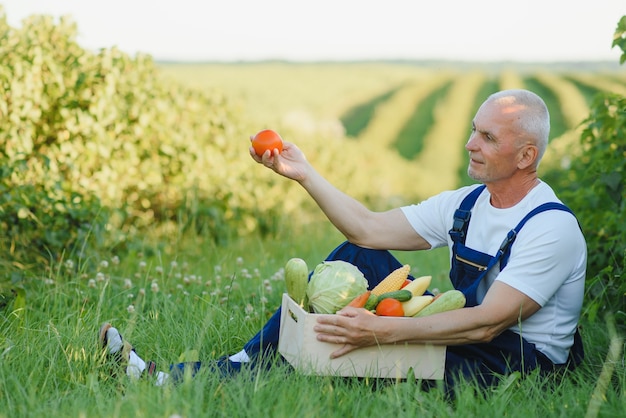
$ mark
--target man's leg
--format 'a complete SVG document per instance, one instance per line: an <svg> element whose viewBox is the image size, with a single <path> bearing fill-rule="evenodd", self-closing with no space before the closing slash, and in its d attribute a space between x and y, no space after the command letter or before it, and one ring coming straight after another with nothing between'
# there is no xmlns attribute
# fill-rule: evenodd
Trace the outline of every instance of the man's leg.
<svg viewBox="0 0 626 418"><path fill-rule="evenodd" d="M444 382L446 387L446 392L453 395L454 388L460 379L475 381L482 387L489 387L497 384L503 375L507 375L514 372L528 373L539 366L534 345L530 343L514 332L507 330L494 339L489 343L471 344L447 347Z"/></svg>

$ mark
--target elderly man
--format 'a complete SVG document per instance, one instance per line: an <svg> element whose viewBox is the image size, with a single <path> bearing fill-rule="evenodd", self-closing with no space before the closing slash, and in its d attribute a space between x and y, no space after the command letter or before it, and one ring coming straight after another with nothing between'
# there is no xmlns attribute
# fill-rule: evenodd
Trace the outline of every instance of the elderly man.
<svg viewBox="0 0 626 418"><path fill-rule="evenodd" d="M332 185L318 173L294 144L285 142L283 149L257 156L251 147L250 154L255 161L298 183L308 192L328 218L348 240L331 253L328 259L339 259L353 263L363 272L371 288L400 264L387 250L424 250L446 246L450 248L452 285L464 293L468 302L466 308L408 320L381 319L363 309L345 308L336 315L321 316L315 328L319 340L342 345L332 356L338 357L358 348L383 343L409 342L447 345L445 381L450 390L459 376L477 380L482 385L496 384L498 375L519 371L552 370L575 365L582 359L583 351L577 328L583 298L586 267L586 244L576 219L559 200L550 186L538 178L537 169L548 142L550 120L547 107L539 96L527 90L509 90L494 93L481 105L472 123L472 132L465 147L470 157L468 175L480 184L441 193L421 203L376 213ZM245 362L251 367L265 354L274 353L277 347L280 317L277 312L241 352L210 365L223 373L239 370Z"/></svg>

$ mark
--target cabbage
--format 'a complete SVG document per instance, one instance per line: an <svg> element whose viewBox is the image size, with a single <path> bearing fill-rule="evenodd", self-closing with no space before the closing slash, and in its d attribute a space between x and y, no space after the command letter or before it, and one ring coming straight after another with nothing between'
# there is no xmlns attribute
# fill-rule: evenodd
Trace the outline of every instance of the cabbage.
<svg viewBox="0 0 626 418"><path fill-rule="evenodd" d="M317 265L312 275L307 287L307 294L310 306L315 313L328 314L333 314L348 304L357 296L368 290L368 283L361 271L356 266L344 261L338 260L336 261L325 261Z"/></svg>

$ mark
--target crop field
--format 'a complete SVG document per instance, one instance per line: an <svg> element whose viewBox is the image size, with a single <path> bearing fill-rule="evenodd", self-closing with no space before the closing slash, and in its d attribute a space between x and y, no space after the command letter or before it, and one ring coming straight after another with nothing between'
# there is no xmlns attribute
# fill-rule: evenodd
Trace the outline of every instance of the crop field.
<svg viewBox="0 0 626 418"><path fill-rule="evenodd" d="M160 64L163 74L193 88L224 92L236 105L251 134L256 130L272 128L286 133L285 138L312 152L341 143L332 160L313 161L341 186L346 170L335 170L336 164L351 167L349 188L358 196L365 194L371 198L380 189L385 204L395 204L400 199L420 199L437 192L470 182L465 173L467 158L463 146L468 137L471 121L479 105L490 94L500 89L525 88L536 92L544 98L552 115L551 145L542 165L549 167L559 166L568 154L577 152L577 129L585 118L594 95L602 90L624 94L626 83L623 71L590 68L532 67L519 70L512 66L497 68L456 66L449 64L440 67L390 63L318 64L258 63L254 64Z"/></svg>

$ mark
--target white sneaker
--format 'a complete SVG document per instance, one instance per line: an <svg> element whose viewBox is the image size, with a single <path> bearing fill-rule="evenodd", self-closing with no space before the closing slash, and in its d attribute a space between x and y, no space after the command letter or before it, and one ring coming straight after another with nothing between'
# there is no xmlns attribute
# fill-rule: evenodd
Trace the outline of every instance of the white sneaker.
<svg viewBox="0 0 626 418"><path fill-rule="evenodd" d="M156 366L154 362L150 361L146 363L138 356L131 344L125 341L118 330L109 323L105 323L100 327L99 334L99 339L100 347L106 351L106 356L114 360L118 366L122 367L128 376L135 379L139 378L144 374L151 376L154 374ZM112 371L112 375L116 376L116 372Z"/></svg>

